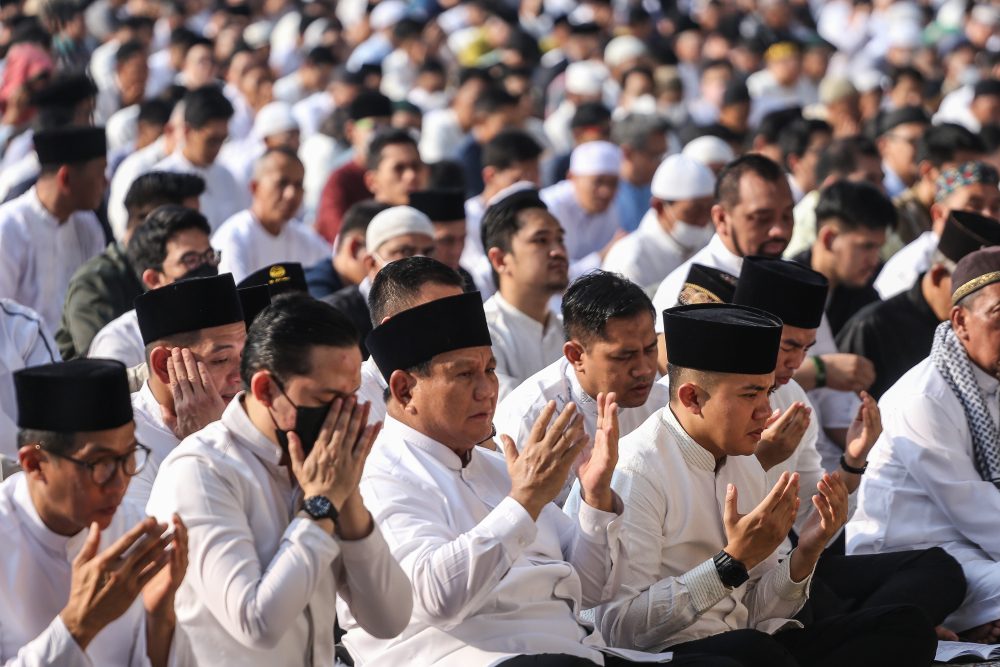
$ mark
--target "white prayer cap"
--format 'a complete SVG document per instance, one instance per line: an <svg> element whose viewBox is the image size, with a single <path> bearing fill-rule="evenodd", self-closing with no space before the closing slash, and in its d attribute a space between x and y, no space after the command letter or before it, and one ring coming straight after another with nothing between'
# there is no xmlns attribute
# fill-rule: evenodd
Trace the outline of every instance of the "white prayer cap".
<svg viewBox="0 0 1000 667"><path fill-rule="evenodd" d="M604 141L589 141L578 146L572 151L570 159L569 173L576 176L606 175L611 174L618 175L621 167L622 155L620 148L612 143Z"/></svg>
<svg viewBox="0 0 1000 667"><path fill-rule="evenodd" d="M390 240L406 234L422 234L430 237L434 235L433 224L425 214L409 206L397 206L384 210L373 217L366 231L366 249L370 252L376 252L381 245Z"/></svg>
<svg viewBox="0 0 1000 667"><path fill-rule="evenodd" d="M393 26L405 17L407 13L407 4L399 0L382 0L372 11L369 17L369 24L372 30L382 30Z"/></svg>
<svg viewBox="0 0 1000 667"><path fill-rule="evenodd" d="M243 40L253 51L269 45L272 28L272 25L266 21L258 21L247 26L243 32Z"/></svg>
<svg viewBox="0 0 1000 667"><path fill-rule="evenodd" d="M890 25L887 36L889 48L916 49L922 46L922 31L919 24L911 21L901 21Z"/></svg>
<svg viewBox="0 0 1000 667"><path fill-rule="evenodd" d="M872 69L867 69L857 72L851 76L851 81L859 93L867 93L881 88L883 76L879 71Z"/></svg>
<svg viewBox="0 0 1000 667"><path fill-rule="evenodd" d="M694 160L702 165L707 166L712 164L727 163L735 159L735 155L730 145L720 138L713 135L705 135L692 140L684 148L681 155Z"/></svg>
<svg viewBox="0 0 1000 667"><path fill-rule="evenodd" d="M571 64L566 68L565 85L566 91L571 94L586 96L602 96L604 85L609 75L607 69L599 63L591 61L579 61Z"/></svg>
<svg viewBox="0 0 1000 667"><path fill-rule="evenodd" d="M1000 10L995 6L987 4L977 4L972 10L970 15L972 20L985 26L996 27L1000 20Z"/></svg>
<svg viewBox="0 0 1000 667"><path fill-rule="evenodd" d="M253 132L256 137L262 139L275 135L299 129L299 125L293 115L291 105L285 102L277 101L265 105L257 114L254 121Z"/></svg>
<svg viewBox="0 0 1000 667"><path fill-rule="evenodd" d="M715 177L709 168L700 162L683 154L668 156L660 165L654 174L651 185L652 196L663 201L677 201L694 199L714 195Z"/></svg>
<svg viewBox="0 0 1000 667"><path fill-rule="evenodd" d="M636 37L632 35L622 35L611 40L604 49L604 61L608 66L613 68L618 67L629 61L642 57L647 53L647 49L644 43Z"/></svg>

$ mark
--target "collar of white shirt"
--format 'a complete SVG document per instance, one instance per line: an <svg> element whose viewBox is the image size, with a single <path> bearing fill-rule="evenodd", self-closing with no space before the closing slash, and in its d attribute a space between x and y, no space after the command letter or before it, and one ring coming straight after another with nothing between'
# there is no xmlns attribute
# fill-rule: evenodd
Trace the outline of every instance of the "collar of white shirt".
<svg viewBox="0 0 1000 667"><path fill-rule="evenodd" d="M464 467L461 458L453 451L445 445L390 416L386 416L382 431L382 435L386 436L389 442L395 439L402 440L430 456L452 470L458 472Z"/></svg>
<svg viewBox="0 0 1000 667"><path fill-rule="evenodd" d="M650 208L643 216L640 222L637 230L640 238L647 239L656 244L669 250L685 256L693 250L681 245L668 231L664 229L657 216L655 209Z"/></svg>
<svg viewBox="0 0 1000 667"><path fill-rule="evenodd" d="M167 427L163 417L162 409L150 387L148 379L142 386L140 390L133 395L133 410L137 412L141 412L145 419L153 425L173 435L173 431Z"/></svg>
<svg viewBox="0 0 1000 667"><path fill-rule="evenodd" d="M563 358L558 361L562 365L566 388L570 394L570 400L575 403L580 411L586 416L596 417L597 413L597 401L585 391L580 383L573 366L567 359Z"/></svg>
<svg viewBox="0 0 1000 667"><path fill-rule="evenodd" d="M1000 388L1000 380L982 370L974 363L970 360L970 364L977 382L986 400L996 402Z"/></svg>
<svg viewBox="0 0 1000 667"><path fill-rule="evenodd" d="M557 316L550 308L545 325L540 323L505 300L502 296L500 292L496 292L490 297L501 311L503 311L504 316L516 321L519 326L528 328L532 331L537 333L537 337L539 341L549 331L551 327L557 324Z"/></svg>
<svg viewBox="0 0 1000 667"><path fill-rule="evenodd" d="M240 392L227 406L220 420L225 427L235 438L238 444L249 450L269 468L273 471L281 467L282 451L279 445L267 438L250 419L244 404L245 392Z"/></svg>
<svg viewBox="0 0 1000 667"><path fill-rule="evenodd" d="M76 535L69 537L60 535L50 530L44 523L39 515L29 492L27 476L23 474L17 476L15 483L14 498L16 505L23 513L27 530L45 549L55 554L63 554L69 561L76 557L85 542L89 531L81 530Z"/></svg>
<svg viewBox="0 0 1000 667"><path fill-rule="evenodd" d="M673 436L679 447L683 458L689 467L715 473L717 466L714 456L696 442L683 428L672 411L672 409L668 404L661 412L662 418L666 426Z"/></svg>
<svg viewBox="0 0 1000 667"><path fill-rule="evenodd" d="M716 234L711 239L706 247L707 255L715 262L710 266L729 272L733 275L738 276L742 267L743 258L735 254L728 249L723 242L720 236Z"/></svg>
<svg viewBox="0 0 1000 667"><path fill-rule="evenodd" d="M46 225L54 229L59 226L60 221L47 210L39 199L36 188L33 186L26 194L28 204L35 215L37 219L32 221L32 224L36 224L39 220Z"/></svg>

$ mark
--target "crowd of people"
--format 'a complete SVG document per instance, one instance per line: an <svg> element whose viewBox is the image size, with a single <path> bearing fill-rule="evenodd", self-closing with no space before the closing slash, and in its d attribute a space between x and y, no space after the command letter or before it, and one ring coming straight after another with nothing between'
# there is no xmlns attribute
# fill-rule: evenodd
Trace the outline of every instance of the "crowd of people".
<svg viewBox="0 0 1000 667"><path fill-rule="evenodd" d="M949 643L1000 644L1000 202L1000 5L963 0L13 0L0 4L0 666L186 667L192 665L612 667L651 662L710 667L929 666Z"/></svg>

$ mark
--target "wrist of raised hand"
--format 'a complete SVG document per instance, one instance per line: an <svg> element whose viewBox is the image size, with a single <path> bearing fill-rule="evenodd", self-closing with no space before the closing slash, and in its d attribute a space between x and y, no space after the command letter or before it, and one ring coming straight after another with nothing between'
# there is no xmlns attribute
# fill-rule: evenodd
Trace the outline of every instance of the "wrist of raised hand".
<svg viewBox="0 0 1000 667"><path fill-rule="evenodd" d="M609 485L599 485L595 488L590 489L582 488L582 498L585 503L591 507L606 512L614 512L615 508L614 494Z"/></svg>
<svg viewBox="0 0 1000 667"><path fill-rule="evenodd" d="M70 635L82 650L86 650L96 633L85 627L82 621L77 622L76 614L65 609L60 612L59 616Z"/></svg>

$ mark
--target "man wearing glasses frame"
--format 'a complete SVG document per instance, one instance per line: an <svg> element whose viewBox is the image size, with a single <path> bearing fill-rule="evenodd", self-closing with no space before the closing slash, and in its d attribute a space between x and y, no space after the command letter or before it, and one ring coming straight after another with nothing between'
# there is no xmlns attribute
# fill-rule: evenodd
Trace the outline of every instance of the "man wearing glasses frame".
<svg viewBox="0 0 1000 667"><path fill-rule="evenodd" d="M131 479L143 469L151 450L136 441L125 366L110 360L84 359L23 369L14 375L19 413L18 424L19 460L23 470L0 485L0 539L5 552L0 579L0 664L116 665L134 667L194 664L187 638L175 623L174 597L187 569L187 530L177 514L160 524L123 500Z"/></svg>

